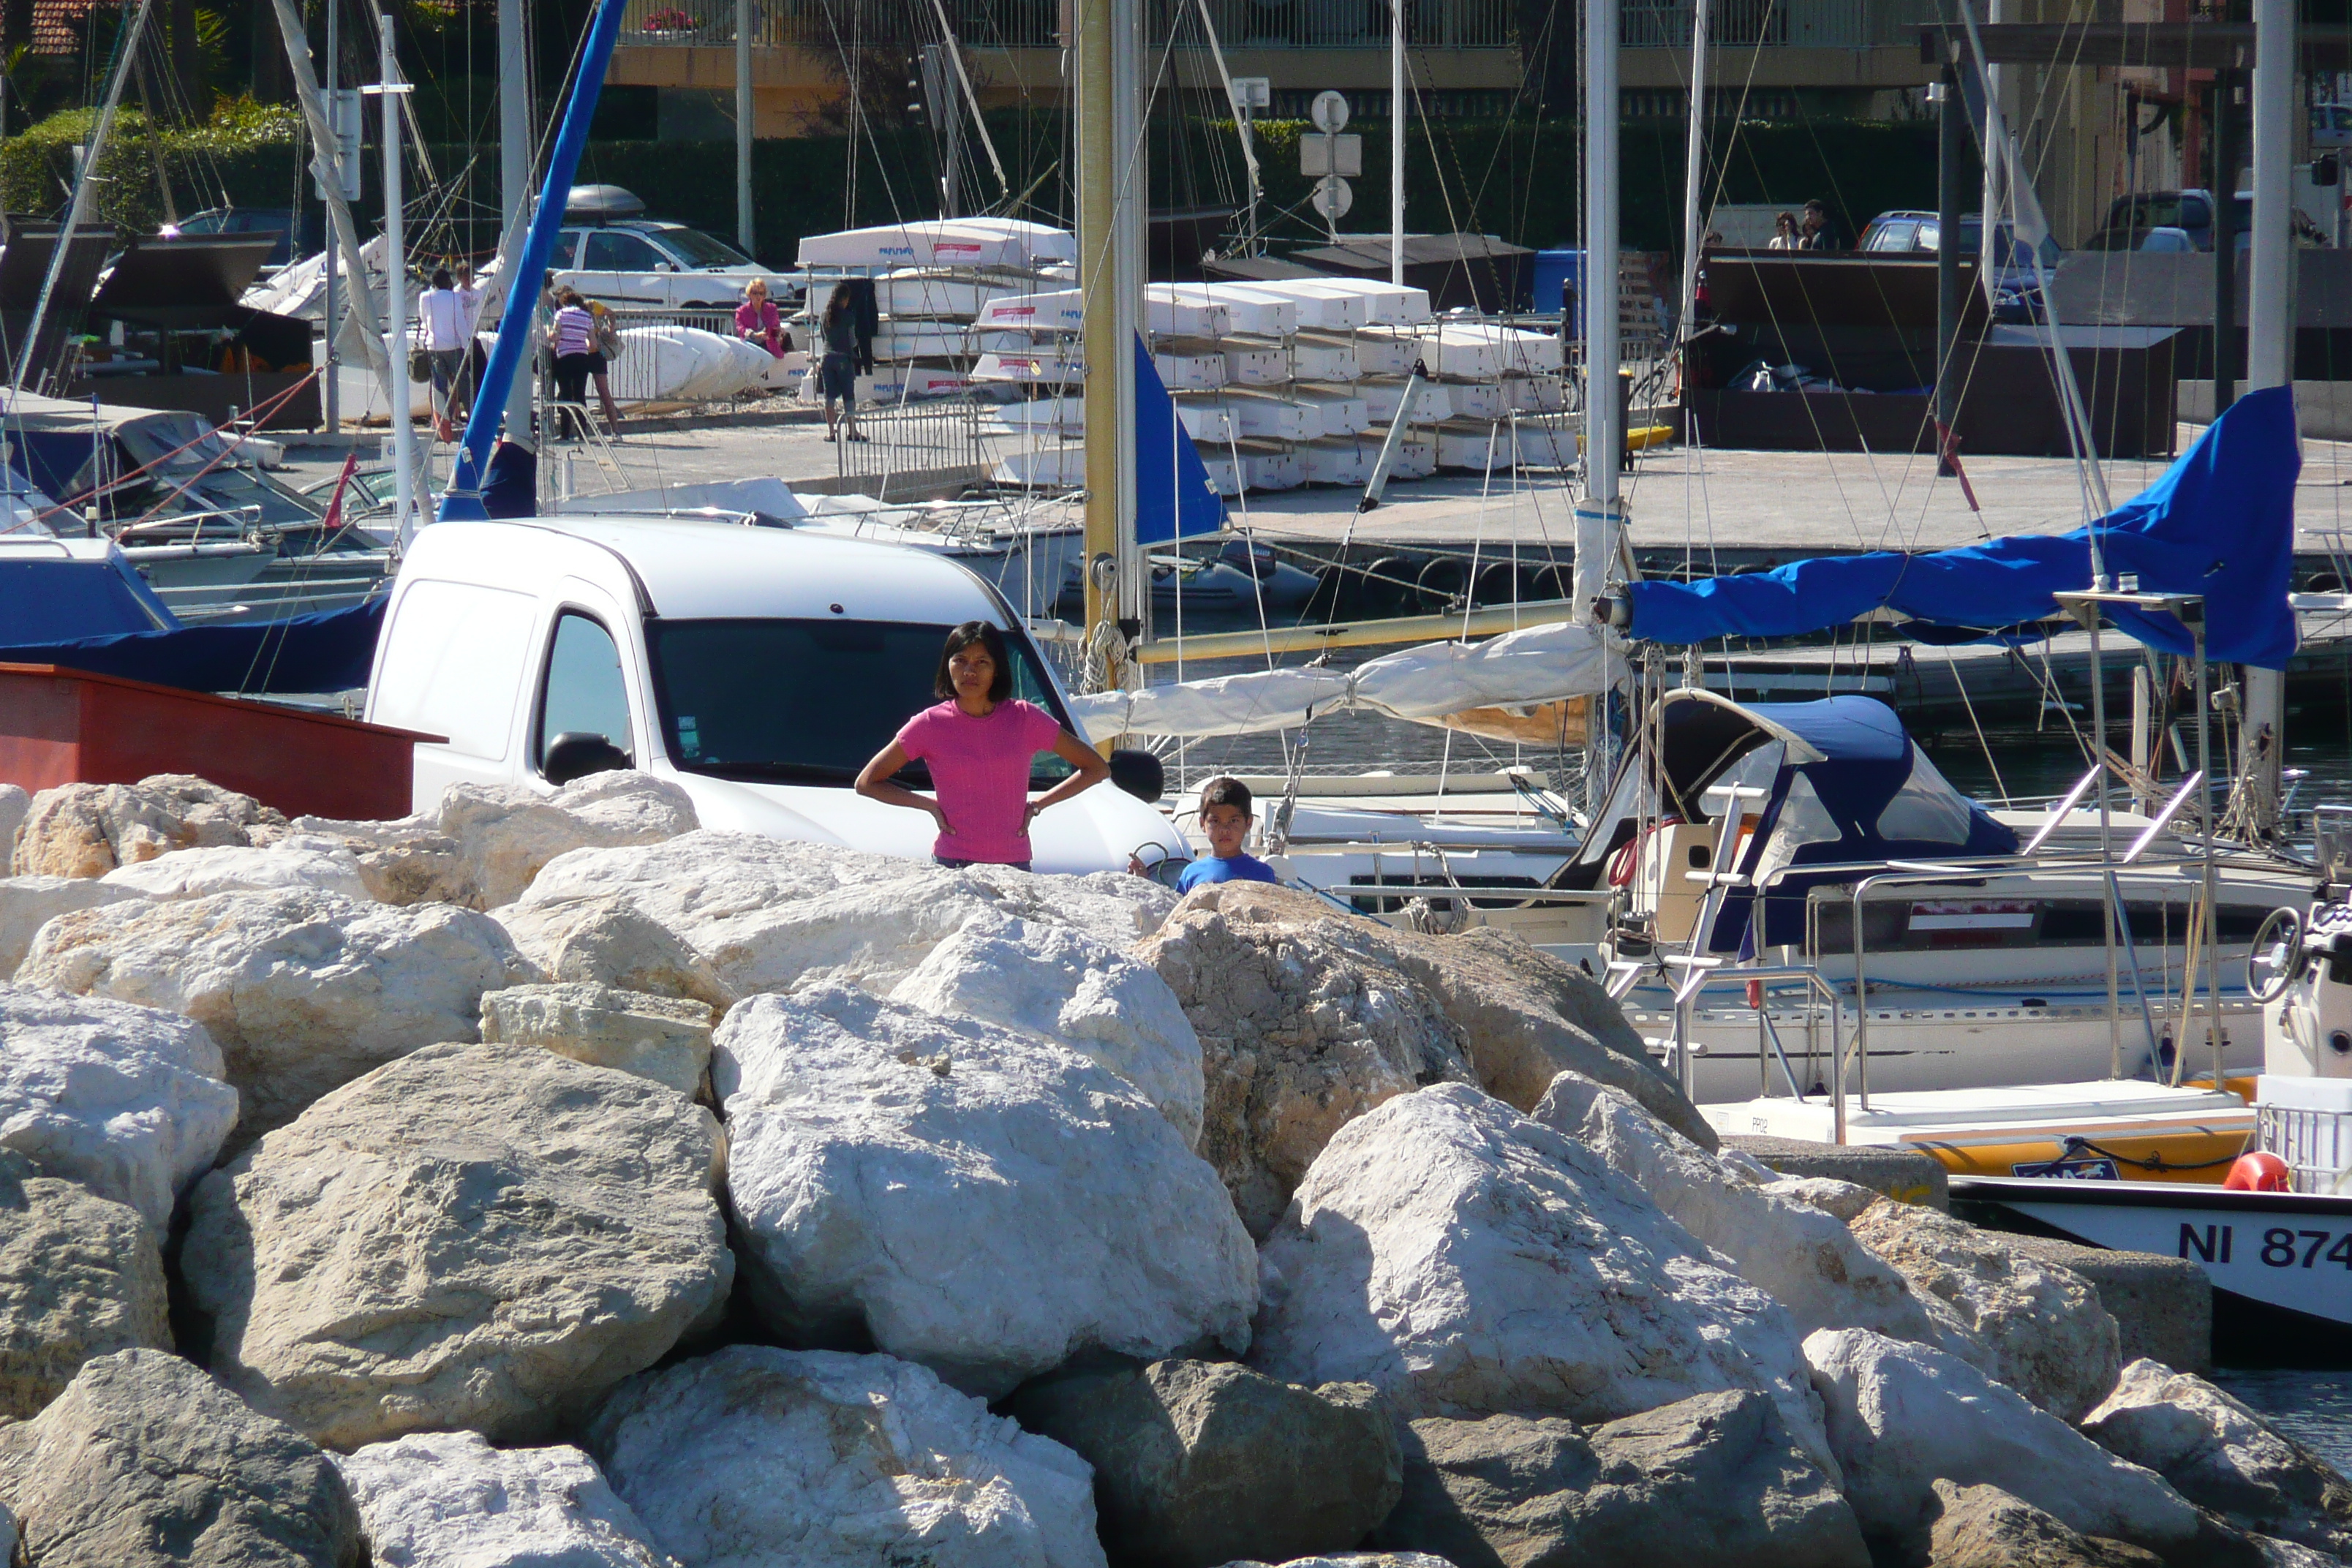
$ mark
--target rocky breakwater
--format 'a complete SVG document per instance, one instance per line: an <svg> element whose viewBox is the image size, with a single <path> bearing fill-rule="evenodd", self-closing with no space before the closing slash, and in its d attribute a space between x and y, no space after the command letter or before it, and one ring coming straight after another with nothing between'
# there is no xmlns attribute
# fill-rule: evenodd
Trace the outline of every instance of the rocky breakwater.
<svg viewBox="0 0 2352 1568"><path fill-rule="evenodd" d="M2096 1286L2029 1247L1838 1181L1784 1177L1716 1141L1589 977L1494 932L1401 933L1279 889L1223 886L1181 902L1144 879L958 870L702 829L660 780L609 773L545 796L464 789L401 824L284 823L193 780L26 801L16 877L0 882L0 938L23 943L0 1019L0 1559L37 1567L247 1563L444 1568L1214 1568L1229 1563L1484 1568L1675 1562L1740 1568L2199 1568L2338 1562L2352 1541L2352 1489L2324 1463L2186 1371L2122 1358Z"/></svg>

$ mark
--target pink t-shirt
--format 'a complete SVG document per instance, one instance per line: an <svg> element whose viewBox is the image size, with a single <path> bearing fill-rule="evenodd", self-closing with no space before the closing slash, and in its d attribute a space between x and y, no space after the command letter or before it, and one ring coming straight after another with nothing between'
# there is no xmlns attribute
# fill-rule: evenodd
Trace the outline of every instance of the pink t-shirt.
<svg viewBox="0 0 2352 1568"><path fill-rule="evenodd" d="M1000 702L986 717L972 717L950 700L918 713L895 737L908 757L927 763L937 796L954 831L936 838L933 852L942 858L1007 864L1027 861L1033 857L1023 822L1033 755L1052 747L1062 730L1050 712L1021 700Z"/></svg>

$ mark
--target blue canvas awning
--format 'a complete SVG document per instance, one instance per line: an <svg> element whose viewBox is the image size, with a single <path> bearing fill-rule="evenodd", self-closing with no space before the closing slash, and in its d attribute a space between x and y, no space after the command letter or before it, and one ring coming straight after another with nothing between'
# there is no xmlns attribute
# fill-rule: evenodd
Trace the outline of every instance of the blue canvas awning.
<svg viewBox="0 0 2352 1568"><path fill-rule="evenodd" d="M2244 395L2153 485L2100 521L2100 543L2108 573L2137 575L2140 592L2201 595L2205 603L2208 655L2216 660L2283 669L2296 647L2296 624L2287 599L2293 554L2294 496L2299 468L2294 408L2286 388L2269 388ZM1772 571L1685 583L1642 582L1629 585L1633 637L1682 645L1728 637L1786 637L1843 625L1883 609L1933 625L1992 630L2055 615L2054 595L2092 585L2088 528L2056 535L2011 535L1975 546L1920 554L1888 552L1802 561ZM2113 608L2108 617L2129 637L2163 652L2192 653L2191 638L2169 617Z"/></svg>
<svg viewBox="0 0 2352 1568"><path fill-rule="evenodd" d="M194 691L240 694L324 693L366 687L388 597L380 595L362 605L259 624L219 623L0 647L0 663L48 664Z"/></svg>

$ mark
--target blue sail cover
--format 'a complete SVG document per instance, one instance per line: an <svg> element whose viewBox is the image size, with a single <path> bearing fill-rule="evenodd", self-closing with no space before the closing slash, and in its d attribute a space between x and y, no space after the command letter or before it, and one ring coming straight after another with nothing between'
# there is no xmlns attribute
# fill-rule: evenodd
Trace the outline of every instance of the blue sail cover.
<svg viewBox="0 0 2352 1568"><path fill-rule="evenodd" d="M2242 395L2156 483L2100 521L2100 542L2108 573L2137 575L2140 592L2195 595L2204 597L2209 658L2282 669L2296 647L2296 621L2287 600L2293 553L2294 495L2300 462L2293 400L2286 388L2266 388ZM2090 587L2089 530L2056 535L2011 535L1979 545L1920 554L1888 552L1802 561L1768 572L1683 583L1641 582L1630 585L1633 637L1682 645L1728 637L1784 637L1843 625L1883 608L1934 625L1991 629L2055 615L2054 594ZM2161 651L2187 656L2194 644L2171 617L2111 608L2109 617L2126 636Z"/></svg>
<svg viewBox="0 0 2352 1568"><path fill-rule="evenodd" d="M257 624L211 624L0 647L0 663L48 664L194 691L238 694L324 693L366 687L388 597L381 595L362 605Z"/></svg>
<svg viewBox="0 0 2352 1568"><path fill-rule="evenodd" d="M1145 545L1214 531L1223 524L1223 505L1188 433L1184 429L1140 335L1135 341L1138 440L1136 540Z"/></svg>

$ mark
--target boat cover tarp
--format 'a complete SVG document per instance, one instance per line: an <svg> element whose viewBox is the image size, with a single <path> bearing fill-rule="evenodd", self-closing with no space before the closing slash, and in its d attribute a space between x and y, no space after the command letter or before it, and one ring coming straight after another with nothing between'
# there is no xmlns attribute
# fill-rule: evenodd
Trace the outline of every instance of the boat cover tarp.
<svg viewBox="0 0 2352 1568"><path fill-rule="evenodd" d="M177 626L177 619L116 550L95 543L78 541L8 552L0 563L0 636L45 642L69 637L150 632Z"/></svg>
<svg viewBox="0 0 2352 1568"><path fill-rule="evenodd" d="M2285 388L2266 388L2242 395L2152 485L2097 524L2107 572L2137 575L2139 592L2203 595L2210 658L2283 669L2296 646L2296 620L2288 603L2298 450L2293 398ZM2088 529L2054 535L2010 535L1976 546L1917 554L1891 552L1801 561L1767 572L1682 583L1646 581L1629 584L1632 637L1658 643L1685 644L1730 637L1785 637L1843 625L1883 609L1930 624L1993 629L2053 616L2055 593L2085 590L2092 583ZM2129 637L2160 651L2186 656L2194 650L2189 636L2172 617L2111 606L2108 618Z"/></svg>
<svg viewBox="0 0 2352 1568"><path fill-rule="evenodd" d="M0 663L48 664L194 691L248 694L337 692L366 687L387 600L381 595L363 604L260 624L215 624L0 647Z"/></svg>
<svg viewBox="0 0 2352 1568"><path fill-rule="evenodd" d="M1223 504L1190 436L1179 423L1177 411L1158 373L1151 355L1139 333L1134 343L1138 435L1136 542L1147 545L1217 531L1224 521Z"/></svg>
<svg viewBox="0 0 2352 1568"><path fill-rule="evenodd" d="M1070 704L1074 715L1091 736L1127 734L1205 737L1295 728L1342 709L1365 710L1411 721L1492 707L1525 707L1606 690L1605 649L1597 628L1566 622L1521 628L1476 644L1444 642L1405 648L1348 670L1299 667L1077 697Z"/></svg>

